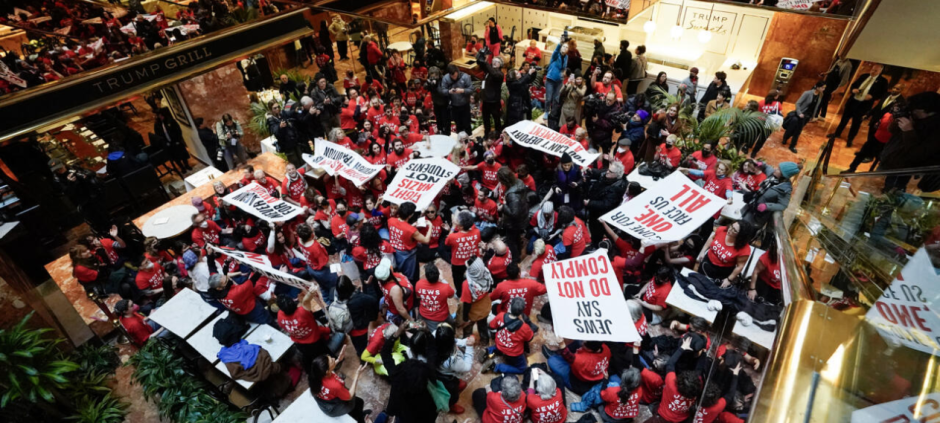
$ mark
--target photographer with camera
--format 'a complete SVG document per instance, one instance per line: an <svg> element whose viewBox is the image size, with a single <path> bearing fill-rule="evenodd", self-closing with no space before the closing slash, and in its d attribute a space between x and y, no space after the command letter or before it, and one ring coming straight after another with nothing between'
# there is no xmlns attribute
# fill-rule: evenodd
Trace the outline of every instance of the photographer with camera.
<svg viewBox="0 0 940 423"><path fill-rule="evenodd" d="M518 122L529 118L530 102L531 104L529 87L535 77L538 67L531 67L527 73L523 73L519 70L510 70L507 76L507 85L509 96L507 106L507 114L506 127L510 126Z"/></svg>
<svg viewBox="0 0 940 423"><path fill-rule="evenodd" d="M450 125L451 119L449 106L450 102L450 95L441 90L442 76L441 68L435 66L431 66L428 71L428 77L425 83L425 87L430 93L433 105L433 110L437 128L437 134L446 135L450 135Z"/></svg>
<svg viewBox="0 0 940 423"><path fill-rule="evenodd" d="M585 174L587 187L584 203L585 214L591 236L595 244L603 239L604 229L600 222L600 217L621 204L622 199L627 189L627 180L623 178L625 169L622 163L617 160L611 160L607 169L586 169Z"/></svg>
<svg viewBox="0 0 940 423"><path fill-rule="evenodd" d="M320 110L319 119L325 133L329 133L332 128L340 126L339 117L340 111L343 101L343 96L341 96L333 85L328 83L325 77L322 74L317 76L317 81L316 86L310 91L310 96L314 103L314 107Z"/></svg>
<svg viewBox="0 0 940 423"><path fill-rule="evenodd" d="M270 111L266 116L266 120L268 127L270 133L274 135L277 141L276 147L278 152L284 153L287 157L288 161L298 167L302 167L304 164L299 147L300 139L298 131L295 127L295 123L290 111L282 111L281 106L276 100L271 100L268 105Z"/></svg>
<svg viewBox="0 0 940 423"><path fill-rule="evenodd" d="M469 75L460 71L460 69L454 64L447 65L447 75L443 77L437 92L449 96L450 100L452 118L458 132L462 131L468 133L472 133L469 98L473 91L473 85ZM449 126L451 122L445 122Z"/></svg>
<svg viewBox="0 0 940 423"><path fill-rule="evenodd" d="M591 125L590 134L592 142L600 151L608 151L611 146L613 130L617 128L618 132L623 130L621 120L622 110L621 105L617 101L616 93L611 91L606 94L604 102L596 106L591 117Z"/></svg>
<svg viewBox="0 0 940 423"><path fill-rule="evenodd" d="M222 117L220 121L215 124L215 132L220 144L220 151L229 169L235 169L237 165L247 162L248 158L247 152L240 140L244 135L243 129L239 122L232 117L231 114L225 113Z"/></svg>
<svg viewBox="0 0 940 423"><path fill-rule="evenodd" d="M484 133L489 134L491 130L490 119L492 117L494 128L497 132L502 130L502 126L500 122L501 112L501 94L504 77L502 70L502 61L497 51L489 64L485 59L489 51L489 47L487 46L477 54L476 59L478 64L484 72L484 79L482 83L482 117L484 129Z"/></svg>

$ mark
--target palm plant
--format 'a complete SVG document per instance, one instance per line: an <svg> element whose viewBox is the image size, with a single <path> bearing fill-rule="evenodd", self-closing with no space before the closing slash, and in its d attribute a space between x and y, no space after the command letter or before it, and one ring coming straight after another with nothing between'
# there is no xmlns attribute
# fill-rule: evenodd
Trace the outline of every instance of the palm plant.
<svg viewBox="0 0 940 423"><path fill-rule="evenodd" d="M120 359L117 353L117 349L113 345L105 344L98 346L91 346L87 343L76 351L74 359L80 366L79 373L88 374L99 374L108 375L113 374L116 368L120 363Z"/></svg>
<svg viewBox="0 0 940 423"><path fill-rule="evenodd" d="M12 328L0 330L0 374L7 375L0 383L0 387L5 392L0 399L0 409L12 401L22 399L34 404L44 402L53 404L58 401L70 409L71 401L59 393L70 384L66 375L78 369L79 365L71 361L58 359L58 352L55 347L61 340L46 339L42 336L52 330L47 328L37 329L30 329L25 326L32 316L32 312Z"/></svg>
<svg viewBox="0 0 940 423"><path fill-rule="evenodd" d="M269 111L266 105L259 102L252 102L250 106L251 117L248 124L248 129L261 138L266 138L271 135L267 123L267 115Z"/></svg>
<svg viewBox="0 0 940 423"><path fill-rule="evenodd" d="M79 402L79 406L76 414L66 419L82 423L121 423L124 419L128 405L113 397L108 389L108 393L99 399L88 397Z"/></svg>

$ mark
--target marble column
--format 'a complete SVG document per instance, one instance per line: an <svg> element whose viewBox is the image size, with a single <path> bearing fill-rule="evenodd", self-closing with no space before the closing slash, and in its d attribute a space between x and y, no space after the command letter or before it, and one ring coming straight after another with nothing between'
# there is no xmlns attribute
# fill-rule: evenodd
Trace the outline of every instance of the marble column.
<svg viewBox="0 0 940 423"><path fill-rule="evenodd" d="M215 123L220 121L223 114L227 113L240 122L245 132L242 142L249 151L260 152L260 138L249 129L249 125L252 115L250 111L249 93L242 81L242 74L233 63L183 81L178 84L180 91L184 97L193 118L202 117L210 128L214 128Z"/></svg>
<svg viewBox="0 0 940 423"><path fill-rule="evenodd" d="M459 22L455 22L443 19L439 21L439 26L441 39L442 49L446 56L452 60L461 56L461 51L465 46L464 36L462 35Z"/></svg>

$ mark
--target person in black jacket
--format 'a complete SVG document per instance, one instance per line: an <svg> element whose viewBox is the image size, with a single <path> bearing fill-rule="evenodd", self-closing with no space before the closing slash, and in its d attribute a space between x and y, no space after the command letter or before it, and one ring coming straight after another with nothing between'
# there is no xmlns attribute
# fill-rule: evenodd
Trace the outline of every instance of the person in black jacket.
<svg viewBox="0 0 940 423"><path fill-rule="evenodd" d="M381 357L388 372L391 387L386 411L389 415L397 417L396 422L409 423L434 422L438 416L434 400L427 387L428 383L433 383L436 379L436 372L429 363L436 363L436 350L431 346L433 337L429 333L422 331L414 331L410 338L402 338L402 342L410 347L410 357L403 362L397 364L392 355L395 343L412 323L403 323L396 332L387 336L381 353Z"/></svg>
<svg viewBox="0 0 940 423"><path fill-rule="evenodd" d="M433 111L437 128L437 134L450 135L450 125L451 119L449 107L450 101L450 96L441 92L440 87L442 80L442 73L440 68L436 66L431 66L428 71L428 78L426 82L426 87L430 92L433 104Z"/></svg>
<svg viewBox="0 0 940 423"><path fill-rule="evenodd" d="M485 75L482 87L482 115L484 130L484 134L489 134L491 129L490 122L491 117L494 123L494 127L497 132L502 130L502 126L500 121L501 113L501 92L504 76L501 70L502 63L502 59L498 56L498 52L494 52L494 56L491 64L486 62L484 51L480 51L477 55L477 62L483 70Z"/></svg>
<svg viewBox="0 0 940 423"><path fill-rule="evenodd" d="M883 70L883 64L874 64L870 73L862 75L851 85L848 95L850 96L837 129L834 133L827 136L840 138L843 131L848 122L852 121L846 141L846 146L851 147L853 141L859 130L865 116L876 102L884 97L887 91L887 80L881 74Z"/></svg>
<svg viewBox="0 0 940 423"><path fill-rule="evenodd" d="M214 167L224 172L225 171L229 170L219 151L219 141L217 136L213 130L206 126L203 118L199 117L194 119L194 120L200 140L210 158Z"/></svg>
<svg viewBox="0 0 940 423"><path fill-rule="evenodd" d="M340 108L343 102L343 98L337 91L333 85L328 83L326 79L322 74L318 74L316 80L316 86L310 91L310 97L314 100L315 107L323 109L319 115L319 119L324 129L324 133L328 133L332 128L340 126L339 118Z"/></svg>
<svg viewBox="0 0 940 423"><path fill-rule="evenodd" d="M709 102L716 99L719 92L724 92L730 90L726 81L727 75L725 72L719 71L715 73L715 77L712 82L708 86L704 94L699 100L700 108L698 119L703 121L706 106Z"/></svg>
<svg viewBox="0 0 940 423"><path fill-rule="evenodd" d="M299 148L299 138L295 123L290 119L290 115L282 112L280 104L275 100L271 100L269 104L270 113L266 115L267 123L269 132L276 137L278 152L284 153L289 161L296 166L300 167L304 165Z"/></svg>
<svg viewBox="0 0 940 423"><path fill-rule="evenodd" d="M593 145L603 151L607 151L610 149L613 130L619 126L613 118L622 112L621 104L617 101L615 92L612 90L606 94L605 102L598 107L592 119L592 123L590 131L590 135ZM622 131L622 128L617 129Z"/></svg>
<svg viewBox="0 0 940 423"><path fill-rule="evenodd" d="M369 324L378 317L379 307L379 299L383 296L376 283L364 283L361 290L357 290L355 286L347 276L339 279L336 290L336 299L345 303L351 318L353 327L349 334L357 355L360 358L368 343L369 329Z"/></svg>
<svg viewBox="0 0 940 423"><path fill-rule="evenodd" d="M603 237L604 229L600 222L600 217L621 204L625 192L627 188L627 181L623 178L624 170L623 164L617 160L612 160L607 169L588 170L588 177L594 180L588 189L584 202L592 242L596 245Z"/></svg>
<svg viewBox="0 0 940 423"><path fill-rule="evenodd" d="M632 53L630 53L629 48L630 43L626 40L621 40L620 47L620 52L615 60L613 68L620 70L620 75L624 78L622 86L626 87L628 82L632 64Z"/></svg>
<svg viewBox="0 0 940 423"><path fill-rule="evenodd" d="M507 112L506 127L510 126L522 120L527 120L529 116L530 96L529 88L536 72L535 68L530 67L529 71L524 74L518 70L511 70L507 76L507 84L509 95L507 107Z"/></svg>
<svg viewBox="0 0 940 423"><path fill-rule="evenodd" d="M188 165L189 154L182 133L181 127L170 114L169 109L162 109L156 114L154 124L154 133L163 137L167 141L166 146L168 154L175 165L179 168L181 172L189 172L192 168Z"/></svg>

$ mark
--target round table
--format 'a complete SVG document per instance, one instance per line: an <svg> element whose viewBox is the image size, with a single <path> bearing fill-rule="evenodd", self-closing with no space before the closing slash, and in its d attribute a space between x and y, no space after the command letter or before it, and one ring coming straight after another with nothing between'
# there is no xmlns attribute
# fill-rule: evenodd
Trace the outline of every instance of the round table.
<svg viewBox="0 0 940 423"><path fill-rule="evenodd" d="M176 237L192 227L192 216L199 212L194 206L188 205L179 205L170 207L155 214L148 219L141 228L143 235L160 239L164 239Z"/></svg>
<svg viewBox="0 0 940 423"><path fill-rule="evenodd" d="M404 52L409 51L413 49L412 43L405 41L398 42L392 43L387 46L388 49L396 50L400 52Z"/></svg>
<svg viewBox="0 0 940 423"><path fill-rule="evenodd" d="M438 157L445 158L450 154L454 146L457 142L454 138L444 135L430 135L430 146L424 141L417 143L412 147L413 151L420 152L422 158Z"/></svg>

